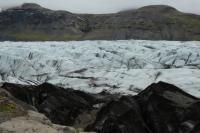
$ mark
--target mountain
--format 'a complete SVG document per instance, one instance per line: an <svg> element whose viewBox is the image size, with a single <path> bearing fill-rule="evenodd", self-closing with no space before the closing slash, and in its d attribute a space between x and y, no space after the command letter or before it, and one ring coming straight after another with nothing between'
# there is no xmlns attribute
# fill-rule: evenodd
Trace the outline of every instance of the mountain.
<svg viewBox="0 0 200 133"><path fill-rule="evenodd" d="M92 14L75 14L65 11L55 11L41 7L40 5L30 3L26 3L22 5L23 6L8 9L0 12L0 40L3 41L7 40L18 41L42 41L61 40L65 41L72 40L110 40L133 39L162 40L200 40L200 16L192 14L183 13L175 9L175 8L163 5L158 5L146 6L138 9L123 11L118 13L112 14L102 14L98 15Z"/></svg>

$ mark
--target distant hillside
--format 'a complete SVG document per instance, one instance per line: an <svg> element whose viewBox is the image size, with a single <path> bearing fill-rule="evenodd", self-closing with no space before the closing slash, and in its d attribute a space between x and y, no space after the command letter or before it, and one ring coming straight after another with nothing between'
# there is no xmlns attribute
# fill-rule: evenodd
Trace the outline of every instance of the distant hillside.
<svg viewBox="0 0 200 133"><path fill-rule="evenodd" d="M100 15L88 14L75 14L65 11L55 11L44 8L36 4L27 3L19 7L8 9L0 12L0 40L3 41L7 40L18 41L43 41L60 40L64 41L73 40L108 40L135 39L158 40L200 40L200 16L192 14L188 14L180 12L173 8L168 6L163 5L149 6L143 7L136 10L132 10L124 11L114 14L104 14Z"/></svg>

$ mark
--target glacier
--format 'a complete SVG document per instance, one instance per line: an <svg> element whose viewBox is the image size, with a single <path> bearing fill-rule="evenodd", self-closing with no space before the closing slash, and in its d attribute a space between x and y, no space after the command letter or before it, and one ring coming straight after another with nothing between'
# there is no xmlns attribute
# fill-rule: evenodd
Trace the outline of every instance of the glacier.
<svg viewBox="0 0 200 133"><path fill-rule="evenodd" d="M33 84L40 84L44 82L48 82L66 88L72 88L77 90L81 90L92 93L98 93L102 91L107 91L112 93L131 94L135 95L136 94L151 84L161 81L167 82L175 85L181 88L187 92L195 96L200 97L200 42L196 41L181 42L179 41L157 41L135 40L120 40L118 41L82 41L60 42L0 42L0 83L7 82L32 85Z"/></svg>

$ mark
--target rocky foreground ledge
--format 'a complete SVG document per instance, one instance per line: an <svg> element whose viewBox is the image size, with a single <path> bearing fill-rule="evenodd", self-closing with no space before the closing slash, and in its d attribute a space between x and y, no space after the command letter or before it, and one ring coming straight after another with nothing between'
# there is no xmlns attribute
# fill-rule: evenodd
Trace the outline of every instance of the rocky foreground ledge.
<svg viewBox="0 0 200 133"><path fill-rule="evenodd" d="M89 132L94 131L98 133L200 133L200 99L197 98L190 95L173 85L162 82L151 85L137 95L135 96L130 95L126 96L123 96L119 94L111 94L104 92L97 94L89 94L84 92L71 89L65 89L46 83L36 86L29 86L16 84L4 83L0 89L0 132L7 133L25 133L23 132L31 133L35 132L40 133L66 133Z"/></svg>

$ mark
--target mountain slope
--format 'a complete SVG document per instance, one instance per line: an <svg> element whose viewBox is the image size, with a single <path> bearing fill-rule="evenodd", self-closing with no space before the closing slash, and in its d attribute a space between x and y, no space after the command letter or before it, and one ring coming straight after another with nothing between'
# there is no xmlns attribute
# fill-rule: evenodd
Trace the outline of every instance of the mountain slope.
<svg viewBox="0 0 200 133"><path fill-rule="evenodd" d="M79 18L78 16L68 12L64 11L54 11L47 9L41 7L41 6L34 4L25 4L21 6L21 7L9 9L0 13L0 28L1 30L0 35L0 39L3 40L70 40L75 39L83 34L84 30L87 30L87 22L83 18Z"/></svg>
<svg viewBox="0 0 200 133"><path fill-rule="evenodd" d="M114 14L104 14L100 15L88 14L73 14L69 12L65 11L53 11L42 7L36 4L24 4L20 7L10 9L0 12L0 40L17 40L35 41L58 40L108 40L131 39L136 39L159 40L200 40L200 16L191 14L182 13L171 7L163 5L149 6L143 7L136 10L130 10L121 12Z"/></svg>

